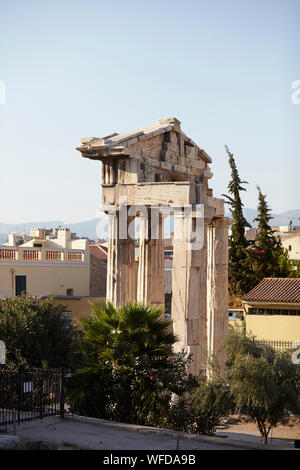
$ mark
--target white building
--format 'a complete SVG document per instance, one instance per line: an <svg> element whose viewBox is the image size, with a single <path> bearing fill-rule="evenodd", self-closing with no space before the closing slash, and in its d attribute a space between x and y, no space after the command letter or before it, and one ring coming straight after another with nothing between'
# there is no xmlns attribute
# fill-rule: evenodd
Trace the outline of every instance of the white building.
<svg viewBox="0 0 300 470"><path fill-rule="evenodd" d="M290 259L295 260L300 260L300 230L298 231L293 232L295 233L283 234L281 235L281 239L283 247L288 250L289 257Z"/></svg>

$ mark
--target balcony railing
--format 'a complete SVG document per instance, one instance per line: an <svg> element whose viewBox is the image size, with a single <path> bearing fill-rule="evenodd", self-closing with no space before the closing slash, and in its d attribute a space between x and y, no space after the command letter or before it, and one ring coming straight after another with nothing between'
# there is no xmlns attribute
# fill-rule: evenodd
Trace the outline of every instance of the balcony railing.
<svg viewBox="0 0 300 470"><path fill-rule="evenodd" d="M62 252L60 251L47 250L46 253L46 260L49 261L61 261L62 259Z"/></svg>
<svg viewBox="0 0 300 470"><path fill-rule="evenodd" d="M68 252L67 255L67 261L83 262L83 253L79 252Z"/></svg>
<svg viewBox="0 0 300 470"><path fill-rule="evenodd" d="M30 261L34 261L39 260L39 251L37 250L23 250L23 260Z"/></svg>
<svg viewBox="0 0 300 470"><path fill-rule="evenodd" d="M12 249L1 247L0 250L0 261L21 261L38 262L36 261L45 262L84 262L85 260L84 251L69 251L50 249L49 250L28 248L29 249L24 249L20 248Z"/></svg>
<svg viewBox="0 0 300 470"><path fill-rule="evenodd" d="M0 249L0 260L15 260L16 258L16 250L6 249Z"/></svg>

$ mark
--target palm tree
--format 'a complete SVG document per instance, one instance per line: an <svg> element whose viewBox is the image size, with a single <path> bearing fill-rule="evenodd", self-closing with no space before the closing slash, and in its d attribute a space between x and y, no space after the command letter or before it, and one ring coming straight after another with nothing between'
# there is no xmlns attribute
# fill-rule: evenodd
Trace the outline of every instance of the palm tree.
<svg viewBox="0 0 300 470"><path fill-rule="evenodd" d="M82 354L79 359L76 376L69 386L68 402L75 412L92 416L111 419L139 424L160 425L167 416L171 401L172 393L182 394L191 387L191 379L186 375L191 359L189 355L183 351L178 353L172 351L172 347L177 340L172 330L172 320L164 318L162 308L134 303L115 308L110 302L106 304L94 304L92 314L81 320L84 329L81 344Z"/></svg>
<svg viewBox="0 0 300 470"><path fill-rule="evenodd" d="M163 317L162 309L152 306L147 306L137 303L124 305L120 308L116 308L109 302L105 304L94 304L92 314L81 320L84 330L83 348L87 360L83 371L93 373L103 368L103 364L110 364L115 368L136 368L142 362L146 362L154 368L163 356L170 354L173 345L178 339L172 331L172 321Z"/></svg>

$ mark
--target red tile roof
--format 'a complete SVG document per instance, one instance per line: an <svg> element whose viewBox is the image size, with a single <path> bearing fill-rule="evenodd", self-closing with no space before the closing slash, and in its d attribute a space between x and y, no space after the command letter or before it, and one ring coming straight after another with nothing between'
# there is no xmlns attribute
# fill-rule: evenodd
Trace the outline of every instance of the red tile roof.
<svg viewBox="0 0 300 470"><path fill-rule="evenodd" d="M251 302L259 302L292 303L300 303L300 278L265 278L255 287L247 294L243 298L244 301Z"/></svg>
<svg viewBox="0 0 300 470"><path fill-rule="evenodd" d="M90 245L90 252L91 256L94 256L99 259L106 260L107 260L107 248L101 245L96 245L96 244L94 245Z"/></svg>
<svg viewBox="0 0 300 470"><path fill-rule="evenodd" d="M295 231L293 232L288 234L284 233L281 236L280 234L280 238L284 241L291 238L298 237L300 236L300 231Z"/></svg>

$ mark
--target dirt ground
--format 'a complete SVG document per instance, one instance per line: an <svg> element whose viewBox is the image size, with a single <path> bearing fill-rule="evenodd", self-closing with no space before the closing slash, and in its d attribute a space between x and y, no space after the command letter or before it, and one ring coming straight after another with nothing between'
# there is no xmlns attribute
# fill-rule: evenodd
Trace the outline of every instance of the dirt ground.
<svg viewBox="0 0 300 470"><path fill-rule="evenodd" d="M216 432L216 435L226 435L234 439L236 434L240 434L238 435L239 440L245 440L249 442L258 442L260 439L260 435L257 427L254 422L242 422L244 421L234 424L227 425L225 429L220 430ZM271 430L269 436L269 441L271 445L272 442L274 443L279 440L293 441L296 439L300 439L300 418L291 418L288 424L284 425L281 424Z"/></svg>

